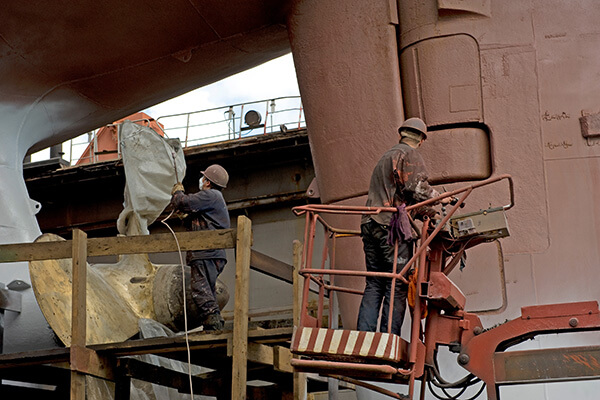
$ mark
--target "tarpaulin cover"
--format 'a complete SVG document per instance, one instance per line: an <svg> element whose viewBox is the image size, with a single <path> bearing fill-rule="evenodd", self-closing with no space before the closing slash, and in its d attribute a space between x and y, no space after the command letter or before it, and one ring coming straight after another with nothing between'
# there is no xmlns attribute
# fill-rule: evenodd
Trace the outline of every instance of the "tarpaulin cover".
<svg viewBox="0 0 600 400"><path fill-rule="evenodd" d="M140 125L127 120L120 125L120 143L126 179L126 184L124 194L124 208L118 218L117 225L119 233L127 235L149 235L148 226L154 222L170 202L171 196L171 189L176 182L181 182L185 176L186 166L182 147L178 139L166 139L151 128Z"/></svg>

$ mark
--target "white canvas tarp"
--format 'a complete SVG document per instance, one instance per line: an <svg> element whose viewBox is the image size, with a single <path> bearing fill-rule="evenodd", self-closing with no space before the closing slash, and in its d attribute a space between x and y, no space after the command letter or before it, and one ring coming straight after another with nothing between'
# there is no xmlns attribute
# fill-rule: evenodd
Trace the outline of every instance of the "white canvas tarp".
<svg viewBox="0 0 600 400"><path fill-rule="evenodd" d="M154 222L170 202L172 187L177 181L181 182L185 176L186 166L183 152L179 139L166 139L150 128L126 120L120 127L120 143L126 179L126 183L124 195L124 208L118 218L117 225L119 233L127 235L149 235L148 226Z"/></svg>

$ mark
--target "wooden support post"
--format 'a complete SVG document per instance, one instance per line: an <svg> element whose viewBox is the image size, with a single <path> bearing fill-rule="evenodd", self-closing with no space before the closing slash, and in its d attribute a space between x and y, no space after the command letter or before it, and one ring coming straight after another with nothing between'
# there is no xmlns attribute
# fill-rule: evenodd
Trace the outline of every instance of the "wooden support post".
<svg viewBox="0 0 600 400"><path fill-rule="evenodd" d="M232 400L246 400L248 336L248 312L249 290L250 262L252 238L251 220L244 216L239 216L237 222L236 255L235 294L233 334L233 357L232 380Z"/></svg>
<svg viewBox="0 0 600 400"><path fill-rule="evenodd" d="M293 275L293 323L295 327L299 326L301 311L303 287L303 283L299 274L299 271L301 267L301 263L303 247L301 242L296 239L293 243L293 264L294 268ZM306 374L304 373L294 372L293 377L293 384L294 400L302 400L306 399L307 392L306 379Z"/></svg>
<svg viewBox="0 0 600 400"><path fill-rule="evenodd" d="M87 237L86 233L78 229L74 229L72 235L73 235L72 248L72 286L71 345L71 389L70 400L85 400L86 394L86 376L72 368L78 363L76 361L81 352L77 350L84 348L86 344L86 293L87 241Z"/></svg>

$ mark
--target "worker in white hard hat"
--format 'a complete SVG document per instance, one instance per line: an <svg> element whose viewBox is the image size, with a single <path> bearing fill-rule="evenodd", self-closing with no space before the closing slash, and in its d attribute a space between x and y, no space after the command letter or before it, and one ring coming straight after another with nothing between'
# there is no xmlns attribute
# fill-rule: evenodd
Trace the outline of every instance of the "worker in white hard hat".
<svg viewBox="0 0 600 400"><path fill-rule="evenodd" d="M187 215L184 221L188 230L213 230L230 228L230 218L222 192L227 185L229 178L227 171L221 166L217 164L213 164L201 172L199 183L200 192L185 195L183 185L179 182L175 184L172 190L172 203L175 209ZM223 322L216 298L216 282L227 262L225 249L212 249L210 250L187 251L187 263L191 269L191 282L192 298L198 308L200 321L205 330L223 330Z"/></svg>
<svg viewBox="0 0 600 400"><path fill-rule="evenodd" d="M406 120L398 130L399 143L387 151L381 158L372 173L366 206L381 207L398 207L396 217L403 212L406 216L405 206L439 196L438 192L429 185L427 173L422 157L417 150L427 137L427 126L420 118L411 118ZM361 222L361 236L365 253L367 271L393 273L394 241L390 239L390 233L394 234L394 230L390 229L390 225L397 227L405 226L401 233L394 236L398 239L397 271L400 271L412 256L413 249L411 228L406 217L406 224L399 224L394 222L392 213L381 213L373 215L363 215ZM366 277L366 286L359 310L357 328L363 331L376 331L381 307L380 332L387 332L391 289L391 279L378 277ZM397 279L395 291L391 333L399 335L405 312L408 286Z"/></svg>

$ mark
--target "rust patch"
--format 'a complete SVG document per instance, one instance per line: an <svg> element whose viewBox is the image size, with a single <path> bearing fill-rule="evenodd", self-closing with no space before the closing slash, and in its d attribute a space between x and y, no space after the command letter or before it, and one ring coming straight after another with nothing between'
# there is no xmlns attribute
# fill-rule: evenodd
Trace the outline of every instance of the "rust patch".
<svg viewBox="0 0 600 400"><path fill-rule="evenodd" d="M563 357L567 362L571 361L583 366L591 370L600 370L600 364L596 358L592 356L589 357L584 355L579 354L569 355L565 354Z"/></svg>

